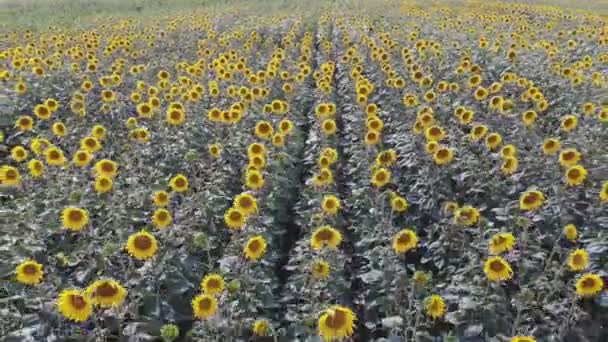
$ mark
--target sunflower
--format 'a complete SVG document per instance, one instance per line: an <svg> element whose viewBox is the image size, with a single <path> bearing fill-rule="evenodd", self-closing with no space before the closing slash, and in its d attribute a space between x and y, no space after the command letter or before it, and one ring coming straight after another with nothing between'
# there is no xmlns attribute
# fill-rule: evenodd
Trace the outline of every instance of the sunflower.
<svg viewBox="0 0 608 342"><path fill-rule="evenodd" d="M246 186L253 190L260 189L264 184L264 179L262 175L259 171L255 170L248 170L245 176L246 184Z"/></svg>
<svg viewBox="0 0 608 342"><path fill-rule="evenodd" d="M169 203L170 197L169 193L165 191L156 191L153 195L153 200L154 204L158 207L165 207Z"/></svg>
<svg viewBox="0 0 608 342"><path fill-rule="evenodd" d="M509 341L512 342L536 342L536 339L532 336L515 336Z"/></svg>
<svg viewBox="0 0 608 342"><path fill-rule="evenodd" d="M92 303L90 298L85 291L74 289L68 289L61 292L57 301L58 309L63 316L70 320L78 322L86 322L92 313Z"/></svg>
<svg viewBox="0 0 608 342"><path fill-rule="evenodd" d="M65 157L63 151L58 148L54 146L50 146L45 152L46 161L48 165L53 166L63 166L65 163Z"/></svg>
<svg viewBox="0 0 608 342"><path fill-rule="evenodd" d="M22 162L26 160L28 156L28 152L23 146L19 145L14 147L11 150L11 158L17 162Z"/></svg>
<svg viewBox="0 0 608 342"><path fill-rule="evenodd" d="M320 336L325 340L330 340L348 337L353 335L354 331L354 324L356 317L354 313L349 308L337 305L335 305L325 310L318 320L318 331Z"/></svg>
<svg viewBox="0 0 608 342"><path fill-rule="evenodd" d="M152 221L155 227L161 229L165 228L170 225L172 221L172 217L169 211L163 208L159 208L154 211L154 212L152 216Z"/></svg>
<svg viewBox="0 0 608 342"><path fill-rule="evenodd" d="M56 122L52 125L51 129L54 136L58 137L62 137L66 135L66 130L67 132L66 126L61 122Z"/></svg>
<svg viewBox="0 0 608 342"><path fill-rule="evenodd" d="M392 197L390 202L391 204L391 209L395 212L401 213L406 211L408 207L408 203L407 203L406 199L400 196L395 196L393 197Z"/></svg>
<svg viewBox="0 0 608 342"><path fill-rule="evenodd" d="M264 144L255 142L249 145L247 150L247 154L250 159L254 156L265 156L266 154L266 149L264 145Z"/></svg>
<svg viewBox="0 0 608 342"><path fill-rule="evenodd" d="M273 133L273 128L270 122L266 121L260 121L256 124L255 129L255 135L260 138L265 139L269 138Z"/></svg>
<svg viewBox="0 0 608 342"><path fill-rule="evenodd" d="M488 130L487 126L480 124L478 124L473 126L469 135L472 140L477 141L478 141L483 138L486 134Z"/></svg>
<svg viewBox="0 0 608 342"><path fill-rule="evenodd" d="M153 257L156 253L158 248L158 244L156 239L150 234L144 230L139 232L131 235L128 239L126 248L129 254L139 260L144 260Z"/></svg>
<svg viewBox="0 0 608 342"><path fill-rule="evenodd" d="M69 230L76 231L80 231L86 226L89 221L88 211L87 210L75 207L67 207L63 209L61 216L63 227Z"/></svg>
<svg viewBox="0 0 608 342"><path fill-rule="evenodd" d="M603 201L608 201L608 181L605 181L602 186L602 188L599 195L600 201L605 202Z"/></svg>
<svg viewBox="0 0 608 342"><path fill-rule="evenodd" d="M267 246L266 240L260 235L256 235L258 236L251 237L247 242L244 248L244 254L248 260L256 261L262 258L265 254Z"/></svg>
<svg viewBox="0 0 608 342"><path fill-rule="evenodd" d="M368 130L366 134L364 139L364 143L369 146L377 144L380 141L381 135L379 132L372 130Z"/></svg>
<svg viewBox="0 0 608 342"><path fill-rule="evenodd" d="M576 226L573 224L569 224L565 226L563 230L563 234L569 241L574 242L577 240L578 236L578 234Z"/></svg>
<svg viewBox="0 0 608 342"><path fill-rule="evenodd" d="M92 304L98 306L106 308L120 306L124 301L127 295L127 291L121 284L114 280L110 279L104 279L96 281L87 288L85 292L91 298Z"/></svg>
<svg viewBox="0 0 608 342"><path fill-rule="evenodd" d="M233 207L237 209L246 215L250 215L257 212L258 208L257 206L257 202L256 198L252 195L247 193L241 193L235 197L233 203Z"/></svg>
<svg viewBox="0 0 608 342"><path fill-rule="evenodd" d="M471 110L467 110L458 116L458 120L460 125L467 125L470 123L471 123L475 116L475 113Z"/></svg>
<svg viewBox="0 0 608 342"><path fill-rule="evenodd" d="M444 129L439 126L430 126L432 127L428 127L425 131L425 136L428 141L439 141L443 140L446 136Z"/></svg>
<svg viewBox="0 0 608 342"><path fill-rule="evenodd" d="M484 271L486 275L489 280L494 282L499 281L508 280L512 278L513 272L509 263L502 258L498 256L488 258L485 262L484 267Z"/></svg>
<svg viewBox="0 0 608 342"><path fill-rule="evenodd" d="M22 132L27 131L31 131L33 128L33 121L32 117L28 116L21 116L16 119L15 127L17 128Z"/></svg>
<svg viewBox="0 0 608 342"><path fill-rule="evenodd" d="M384 186L390 182L391 180L391 172L387 169L383 168L379 168L373 172L371 182L375 187L380 188Z"/></svg>
<svg viewBox="0 0 608 342"><path fill-rule="evenodd" d="M516 172L518 168L518 159L515 157L507 157L503 159L501 166L501 171L506 175L510 175Z"/></svg>
<svg viewBox="0 0 608 342"><path fill-rule="evenodd" d="M102 125L96 125L92 128L91 133L91 135L97 139L102 140L105 138L107 133L106 128Z"/></svg>
<svg viewBox="0 0 608 342"><path fill-rule="evenodd" d="M88 165L92 159L92 155L86 150L78 150L74 155L73 159L73 163L77 166L80 167L84 167Z"/></svg>
<svg viewBox="0 0 608 342"><path fill-rule="evenodd" d="M539 191L535 190L531 190L523 193L520 197L519 201L521 210L529 211L533 211L539 208L543 205L545 201L545 197L543 193Z"/></svg>
<svg viewBox="0 0 608 342"><path fill-rule="evenodd" d="M340 208L340 200L336 197L332 195L324 196L324 197L322 201L321 207L324 213L331 216L336 215Z"/></svg>
<svg viewBox="0 0 608 342"><path fill-rule="evenodd" d="M578 119L576 116L572 115L567 115L561 118L561 125L562 129L566 132L570 132L574 130L577 127L578 123Z"/></svg>
<svg viewBox="0 0 608 342"><path fill-rule="evenodd" d="M369 117L366 122L366 125L369 130L371 130L379 132L384 128L384 124L382 120L380 118L373 116L375 117Z"/></svg>
<svg viewBox="0 0 608 342"><path fill-rule="evenodd" d="M12 166L4 165L0 169L0 185L5 186L12 187L16 187L20 185L21 181L21 176L17 168Z"/></svg>
<svg viewBox="0 0 608 342"><path fill-rule="evenodd" d="M392 165L393 165L397 158L397 154L395 150L393 149L390 149L382 151L377 155L376 162L380 165L384 167L388 167Z"/></svg>
<svg viewBox="0 0 608 342"><path fill-rule="evenodd" d="M450 163L453 159L454 157L452 149L449 148L444 146L440 146L434 151L433 156L434 162L438 165L444 165Z"/></svg>
<svg viewBox="0 0 608 342"><path fill-rule="evenodd" d="M323 121L321 125L321 129L325 136L329 136L335 134L337 130L337 126L335 120L331 119L327 119Z"/></svg>
<svg viewBox="0 0 608 342"><path fill-rule="evenodd" d="M136 108L137 114L138 112L139 117L144 118L151 118L153 115L153 108L149 103L143 102L145 103L139 103Z"/></svg>
<svg viewBox="0 0 608 342"><path fill-rule="evenodd" d="M589 265L589 256L586 250L582 249L576 249L569 254L567 261L567 263L571 271L578 272L585 270Z"/></svg>
<svg viewBox="0 0 608 342"><path fill-rule="evenodd" d="M595 274L591 273L586 273L580 277L577 281L575 286L577 295L581 297L591 297L596 295L602 291L604 287L604 283L601 277Z"/></svg>
<svg viewBox="0 0 608 342"><path fill-rule="evenodd" d="M196 296L192 301L192 306L195 317L201 319L208 319L216 313L218 309L218 304L217 300L214 296L202 293Z"/></svg>
<svg viewBox="0 0 608 342"><path fill-rule="evenodd" d="M83 138L80 142L80 147L81 149L89 152L89 153L93 153L98 152L102 148L101 144L98 139L92 136L90 136Z"/></svg>
<svg viewBox="0 0 608 342"><path fill-rule="evenodd" d="M561 148L561 144L560 141L554 138L547 138L543 143L543 153L546 155L550 155L554 154Z"/></svg>
<svg viewBox="0 0 608 342"><path fill-rule="evenodd" d="M530 127L534 124L537 118L537 113L533 110L527 110L529 111L525 111L522 115L522 122L523 120L525 126Z"/></svg>
<svg viewBox="0 0 608 342"><path fill-rule="evenodd" d="M428 141L425 145L425 152L429 154L433 154L439 149L440 145L437 141Z"/></svg>
<svg viewBox="0 0 608 342"><path fill-rule="evenodd" d="M425 313L433 319L437 319L444 316L446 311L446 307L445 303L443 299L440 295L434 295L429 296L425 300Z"/></svg>
<svg viewBox="0 0 608 342"><path fill-rule="evenodd" d="M474 93L474 97L477 101L481 101L485 99L486 99L489 94L489 91L485 88L480 86L480 87L477 88Z"/></svg>
<svg viewBox="0 0 608 342"><path fill-rule="evenodd" d="M209 154L214 158L216 158L220 157L222 150L222 149L221 145L217 144L209 144L208 147Z"/></svg>
<svg viewBox="0 0 608 342"><path fill-rule="evenodd" d="M569 168L568 168L565 174L565 180L568 186L577 186L582 184L586 178L588 173L588 172L583 166L579 165L575 165Z"/></svg>
<svg viewBox="0 0 608 342"><path fill-rule="evenodd" d="M112 188L113 187L113 183L112 178L111 178L104 176L101 176L97 177L94 184L94 188L96 192L100 194L103 193L109 192Z"/></svg>
<svg viewBox="0 0 608 342"><path fill-rule="evenodd" d="M294 126L293 122L287 119L284 119L280 121L278 125L279 129L280 132L285 135L289 135L293 130Z"/></svg>
<svg viewBox="0 0 608 342"><path fill-rule="evenodd" d="M211 274L207 274L203 279L200 284L202 291L206 294L212 295L216 295L220 294L224 291L225 285L224 278L218 274L213 273Z"/></svg>
<svg viewBox="0 0 608 342"><path fill-rule="evenodd" d="M405 229L398 232L393 239L392 246L396 254L404 254L413 249L417 247L418 243L418 238L416 234L413 230L409 229Z"/></svg>
<svg viewBox="0 0 608 342"><path fill-rule="evenodd" d="M471 226L477 223L479 219L479 211L475 208L471 206L466 205L459 208L455 210L454 215L454 219L456 223L462 224L466 226Z"/></svg>
<svg viewBox="0 0 608 342"><path fill-rule="evenodd" d="M112 102L116 100L116 95L113 91L109 89L106 89L102 91L101 94L102 101L107 103Z"/></svg>
<svg viewBox="0 0 608 342"><path fill-rule="evenodd" d="M272 329L270 324L267 320L263 319L259 319L254 322L253 327L253 332L255 336L268 336L272 331L271 332Z"/></svg>
<svg viewBox="0 0 608 342"><path fill-rule="evenodd" d="M313 261L311 265L311 272L312 276L316 279L325 279L329 277L330 271L330 267L328 263L323 260L319 259L314 261Z"/></svg>
<svg viewBox="0 0 608 342"><path fill-rule="evenodd" d="M500 145L502 142L502 137L500 134L496 133L491 133L486 136L485 141L486 146L489 150L493 151L497 149Z"/></svg>
<svg viewBox="0 0 608 342"><path fill-rule="evenodd" d="M336 249L340 244L342 240L342 236L340 232L334 228L328 225L326 225L316 229L313 233L310 240L311 246L314 250L318 250L322 248L326 245L331 249Z"/></svg>
<svg viewBox="0 0 608 342"><path fill-rule="evenodd" d="M38 104L40 105L36 105L34 109L34 113L39 119L44 120L49 120L51 117L52 112L50 110L47 106L43 104Z"/></svg>
<svg viewBox="0 0 608 342"><path fill-rule="evenodd" d="M169 184L173 191L181 193L187 191L189 186L189 182L186 176L182 174L178 174L171 178Z"/></svg>
<svg viewBox="0 0 608 342"><path fill-rule="evenodd" d="M95 163L94 169L97 176L105 176L110 178L114 178L116 176L117 170L117 165L114 161L107 159L103 159Z"/></svg>
<svg viewBox="0 0 608 342"><path fill-rule="evenodd" d="M28 169L30 170L30 174L32 178L38 178L44 175L45 169L44 170L44 165L41 160L35 159L33 159L28 162Z"/></svg>
<svg viewBox="0 0 608 342"><path fill-rule="evenodd" d="M489 250L491 254L498 254L502 253L506 251L511 251L515 244L515 237L510 233L497 233L492 236L489 243Z"/></svg>
<svg viewBox="0 0 608 342"><path fill-rule="evenodd" d="M171 125L176 126L182 125L185 121L186 120L186 116L184 111L176 108L173 108L169 107L166 112L166 117L165 119L167 123Z"/></svg>
<svg viewBox="0 0 608 342"><path fill-rule="evenodd" d="M573 166L579 163L581 156L581 155L577 150L570 148L569 149L565 149L560 152L559 159L560 164L564 167L568 167Z"/></svg>
<svg viewBox="0 0 608 342"><path fill-rule="evenodd" d="M245 224L247 219L247 215L239 209L232 207L234 208L229 208L226 212L224 216L224 221L230 229L241 229Z"/></svg>
<svg viewBox="0 0 608 342"><path fill-rule="evenodd" d="M503 146L500 151L500 154L502 158L511 157L515 157L517 152L517 148L513 145L512 144L508 144L508 145Z"/></svg>
<svg viewBox="0 0 608 342"><path fill-rule="evenodd" d="M44 273L42 267L42 265L33 260L29 260L19 264L16 268L16 277L17 281L23 284L31 285L35 285L39 284L42 280Z"/></svg>

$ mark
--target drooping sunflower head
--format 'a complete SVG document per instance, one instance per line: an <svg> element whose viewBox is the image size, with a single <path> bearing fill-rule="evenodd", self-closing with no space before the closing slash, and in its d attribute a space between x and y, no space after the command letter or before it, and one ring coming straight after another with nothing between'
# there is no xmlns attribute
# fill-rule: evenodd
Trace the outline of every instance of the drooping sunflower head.
<svg viewBox="0 0 608 342"><path fill-rule="evenodd" d="M484 137L488 131L488 127L484 125L480 124L477 124L472 127L470 134L470 138L475 141L478 141Z"/></svg>
<svg viewBox="0 0 608 342"><path fill-rule="evenodd" d="M45 156L47 164L51 166L63 166L65 163L65 157L63 151L58 148L54 146L52 146L45 150Z"/></svg>
<svg viewBox="0 0 608 342"><path fill-rule="evenodd" d="M494 282L498 281L502 281L511 279L513 272L510 264L501 257L495 256L496 257L491 257L486 260L484 266L484 271L488 279L489 280Z"/></svg>
<svg viewBox="0 0 608 342"><path fill-rule="evenodd" d="M496 133L491 133L486 136L485 143L488 149L493 151L495 150L501 145L502 141L502 137L500 134Z"/></svg>
<svg viewBox="0 0 608 342"><path fill-rule="evenodd" d="M595 274L591 273L586 273L580 277L577 281L575 286L577 295L581 297L590 297L594 296L598 294L602 291L604 287L604 283L601 277Z"/></svg>
<svg viewBox="0 0 608 342"><path fill-rule="evenodd" d="M435 294L430 296L425 299L425 311L427 315L433 319L437 319L443 317L446 311L446 307L445 303L443 299L440 295Z"/></svg>
<svg viewBox="0 0 608 342"><path fill-rule="evenodd" d="M224 221L230 229L241 229L245 224L247 220L247 216L244 212L237 208L229 208L226 212L224 216Z"/></svg>
<svg viewBox="0 0 608 342"><path fill-rule="evenodd" d="M529 211L533 211L539 208L543 205L545 201L545 197L543 193L537 190L531 190L523 193L520 197L519 201L521 210Z"/></svg>
<svg viewBox="0 0 608 342"><path fill-rule="evenodd" d="M506 175L510 175L516 172L518 168L518 159L515 157L508 157L504 158L501 164L501 171Z"/></svg>
<svg viewBox="0 0 608 342"><path fill-rule="evenodd" d="M508 251L512 250L515 244L515 237L510 233L497 233L491 237L489 244L489 250L491 254L499 254Z"/></svg>
<svg viewBox="0 0 608 342"><path fill-rule="evenodd" d="M265 139L269 138L273 133L273 128L271 123L267 121L260 121L256 124L255 129L255 135L260 138Z"/></svg>
<svg viewBox="0 0 608 342"><path fill-rule="evenodd" d="M154 212L152 216L152 221L154 226L161 229L168 227L171 223L172 222L172 218L171 214L167 209L163 208L159 208L154 211Z"/></svg>
<svg viewBox="0 0 608 342"><path fill-rule="evenodd" d="M42 280L44 273L42 267L42 265L33 260L29 260L19 264L16 268L16 277L17 281L23 284L31 285L35 285L39 284Z"/></svg>
<svg viewBox="0 0 608 342"><path fill-rule="evenodd" d="M214 158L216 158L220 157L222 150L222 149L221 145L217 144L209 144L208 147L209 154Z"/></svg>
<svg viewBox="0 0 608 342"><path fill-rule="evenodd" d="M113 161L108 159L103 159L97 162L96 162L94 167L95 173L98 176L105 176L110 178L114 178L116 176L118 167L116 163L116 162Z"/></svg>
<svg viewBox="0 0 608 342"><path fill-rule="evenodd" d="M110 307L118 307L123 303L127 295L127 291L121 284L114 280L110 279L103 279L101 280L97 280L86 289L86 294L90 297L93 304L98 306L107 308Z"/></svg>
<svg viewBox="0 0 608 342"><path fill-rule="evenodd" d="M348 337L353 335L354 331L354 323L356 320L356 316L349 308L337 305L335 305L323 312L318 321L318 331L320 336L325 340L330 340Z"/></svg>
<svg viewBox="0 0 608 342"><path fill-rule="evenodd" d="M224 291L225 287L225 282L223 277L218 274L212 273L206 275L201 282L200 286L202 291L206 294L213 295L219 295Z"/></svg>
<svg viewBox="0 0 608 342"><path fill-rule="evenodd" d="M131 235L128 239L126 248L129 254L137 259L141 260L145 260L151 258L156 254L158 247L157 241L154 236L150 234L144 230L139 232Z"/></svg>
<svg viewBox="0 0 608 342"><path fill-rule="evenodd" d="M340 200L336 197L332 195L328 195L323 198L321 206L324 213L328 215L336 215L340 208Z"/></svg>
<svg viewBox="0 0 608 342"><path fill-rule="evenodd" d="M587 177L588 171L581 165L575 165L568 168L565 174L565 181L567 185L572 186L578 186L582 184Z"/></svg>
<svg viewBox="0 0 608 342"><path fill-rule="evenodd" d="M233 202L233 206L242 212L246 215L250 215L257 212L258 208L257 203L257 199L252 195L248 193L241 193L235 197Z"/></svg>
<svg viewBox="0 0 608 342"><path fill-rule="evenodd" d="M533 110L527 110L529 111L525 111L522 115L522 121L524 122L525 126L530 127L534 124L537 118L537 113Z"/></svg>
<svg viewBox="0 0 608 342"><path fill-rule="evenodd" d="M417 235L413 230L409 229L405 229L398 232L393 239L392 246L396 254L404 254L417 247L418 245L418 239Z"/></svg>
<svg viewBox="0 0 608 342"><path fill-rule="evenodd" d="M246 173L245 177L246 185L251 189L257 190L258 189L262 188L264 184L264 179L262 175L259 171L255 170L248 170Z"/></svg>
<svg viewBox="0 0 608 342"><path fill-rule="evenodd" d="M390 182L391 180L391 173L388 169L384 168L379 168L373 172L371 182L375 187L380 188L384 186Z"/></svg>
<svg viewBox="0 0 608 342"><path fill-rule="evenodd" d="M101 144L98 139L92 136L90 136L83 138L80 142L80 147L81 149L89 152L90 153L94 153L98 151L102 148Z"/></svg>
<svg viewBox="0 0 608 342"><path fill-rule="evenodd" d="M92 303L90 298L85 291L74 289L68 289L61 292L57 301L58 311L65 317L70 320L78 322L83 322L87 320L92 313Z"/></svg>
<svg viewBox="0 0 608 342"><path fill-rule="evenodd" d="M271 332L271 326L269 322L267 320L263 319L259 319L254 322L253 327L253 332L255 336L268 336Z"/></svg>
<svg viewBox="0 0 608 342"><path fill-rule="evenodd" d="M456 223L462 224L467 226L471 226L477 223L479 219L479 211L475 208L469 205L465 205L455 210L454 219Z"/></svg>
<svg viewBox="0 0 608 342"><path fill-rule="evenodd" d="M400 196L394 196L391 200L391 208L394 212L401 213L405 212L408 208L408 204L406 199Z"/></svg>
<svg viewBox="0 0 608 342"><path fill-rule="evenodd" d="M342 234L337 230L329 225L325 225L316 229L313 233L311 237L311 247L315 250L321 249L325 246L327 246L331 249L336 249L340 244L342 240Z"/></svg>
<svg viewBox="0 0 608 342"><path fill-rule="evenodd" d="M576 249L569 254L567 261L568 266L572 272L579 272L585 270L589 265L589 256L586 250L582 249Z"/></svg>
<svg viewBox="0 0 608 342"><path fill-rule="evenodd" d="M63 209L61 217L62 219L63 227L69 230L76 231L80 231L85 227L89 220L88 211L80 208L74 207L68 207Z"/></svg>
<svg viewBox="0 0 608 342"><path fill-rule="evenodd" d="M608 181L604 181L604 182L600 191L599 197L602 202L608 201Z"/></svg>
<svg viewBox="0 0 608 342"><path fill-rule="evenodd" d="M244 248L244 252L245 256L248 260L256 261L260 259L264 256L266 251L267 245L266 241L263 236L259 235L250 238L247 242Z"/></svg>
<svg viewBox="0 0 608 342"><path fill-rule="evenodd" d="M189 186L189 182L186 176L180 173L171 178L170 182L169 184L172 190L176 192L183 192L187 191Z"/></svg>
<svg viewBox="0 0 608 342"><path fill-rule="evenodd" d="M579 153L576 149L568 148L570 149L565 149L560 152L559 157L560 166L567 167L573 166L579 163L581 156L580 151Z"/></svg>
<svg viewBox="0 0 608 342"><path fill-rule="evenodd" d="M322 259L318 259L313 261L310 268L313 278L318 279L326 279L329 277L330 271L330 265Z"/></svg>
<svg viewBox="0 0 608 342"><path fill-rule="evenodd" d="M203 293L198 295L193 299L192 304L193 311L195 318L202 319L207 319L213 316L217 312L218 308L218 304L217 300L214 296L207 294Z"/></svg>
<svg viewBox="0 0 608 342"><path fill-rule="evenodd" d="M510 144L506 144L508 145L503 146L500 151L500 154L502 158L511 157L515 157L517 153L517 149L514 145Z"/></svg>
<svg viewBox="0 0 608 342"><path fill-rule="evenodd" d="M532 336L515 336L509 341L512 342L536 342L536 339Z"/></svg>
<svg viewBox="0 0 608 342"><path fill-rule="evenodd" d="M561 128L566 132L570 132L572 131L577 127L578 123L578 119L576 116L572 115L567 115L561 118Z"/></svg>
<svg viewBox="0 0 608 342"><path fill-rule="evenodd" d="M109 192L113 187L113 179L105 176L100 176L98 177L97 177L94 184L94 188L97 193L100 194Z"/></svg>
<svg viewBox="0 0 608 342"><path fill-rule="evenodd" d="M543 153L546 155L551 155L556 153L561 148L561 144L559 140L554 138L547 138L543 143Z"/></svg>
<svg viewBox="0 0 608 342"><path fill-rule="evenodd" d="M433 157L435 164L440 165L445 165L451 162L454 158L454 154L451 148L449 148L445 146L438 146L434 153L433 152Z"/></svg>
<svg viewBox="0 0 608 342"><path fill-rule="evenodd" d="M425 136L428 141L440 141L446 137L446 135L445 131L442 127L435 125L428 127L425 131Z"/></svg>
<svg viewBox="0 0 608 342"><path fill-rule="evenodd" d="M574 242L577 240L578 236L578 232L576 226L573 224L569 224L564 227L563 232L564 235L569 241Z"/></svg>

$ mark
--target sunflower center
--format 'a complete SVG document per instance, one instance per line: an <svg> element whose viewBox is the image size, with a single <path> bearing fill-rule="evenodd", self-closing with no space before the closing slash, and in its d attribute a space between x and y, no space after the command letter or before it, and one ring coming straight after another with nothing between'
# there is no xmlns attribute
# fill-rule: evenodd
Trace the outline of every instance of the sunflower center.
<svg viewBox="0 0 608 342"><path fill-rule="evenodd" d="M248 245L248 249L252 252L254 253L261 249L261 242L256 239L251 241L250 241Z"/></svg>
<svg viewBox="0 0 608 342"><path fill-rule="evenodd" d="M437 154L438 158L442 159L447 158L449 153L447 149L442 149L437 152Z"/></svg>
<svg viewBox="0 0 608 342"><path fill-rule="evenodd" d="M333 312L328 314L326 321L327 326L331 328L332 329L339 329L343 327L346 323L347 320L346 313L339 309L338 309L333 311Z"/></svg>
<svg viewBox="0 0 608 342"><path fill-rule="evenodd" d="M552 149L555 145L556 144L552 141L550 141L546 143L545 146L548 149Z"/></svg>
<svg viewBox="0 0 608 342"><path fill-rule="evenodd" d="M236 211L232 211L230 215L230 219L233 221L237 221L241 220L242 216L242 214L240 212Z"/></svg>
<svg viewBox="0 0 608 342"><path fill-rule="evenodd" d="M167 213L163 211L162 211L157 214L157 218L161 221L163 221L167 220Z"/></svg>
<svg viewBox="0 0 608 342"><path fill-rule="evenodd" d="M478 136L482 134L483 134L483 129L479 127L474 129L474 134Z"/></svg>
<svg viewBox="0 0 608 342"><path fill-rule="evenodd" d="M48 115L48 110L46 108L42 107L39 109L39 113L41 116L45 116Z"/></svg>
<svg viewBox="0 0 608 342"><path fill-rule="evenodd" d="M175 185L180 188L185 187L186 183L185 185L185 180L181 178L179 178L175 180Z"/></svg>
<svg viewBox="0 0 608 342"><path fill-rule="evenodd" d="M386 180L387 176L384 172L379 172L376 176L376 180L381 182Z"/></svg>
<svg viewBox="0 0 608 342"><path fill-rule="evenodd" d="M100 185L104 187L106 187L110 185L109 180L106 178L101 178L100 181Z"/></svg>
<svg viewBox="0 0 608 342"><path fill-rule="evenodd" d="M511 159L506 159L505 162L505 167L507 168L511 168L512 164L513 164L513 160Z"/></svg>
<svg viewBox="0 0 608 342"><path fill-rule="evenodd" d="M145 236L137 236L134 240L134 245L137 249L141 250L145 250L149 249L152 245L152 243L149 237Z"/></svg>
<svg viewBox="0 0 608 342"><path fill-rule="evenodd" d="M528 193L524 198L524 203L527 204L533 204L537 202L538 198L538 196L534 193Z"/></svg>
<svg viewBox="0 0 608 342"><path fill-rule="evenodd" d="M495 272L500 272L504 270L504 266L502 262L498 260L497 260L490 262L490 269Z"/></svg>
<svg viewBox="0 0 608 342"><path fill-rule="evenodd" d="M104 282L104 283L98 286L95 290L95 294L101 297L112 297L118 293L118 290L108 282Z"/></svg>
<svg viewBox="0 0 608 342"><path fill-rule="evenodd" d="M568 178L573 179L577 179L581 176L581 172L577 169L573 169L568 172Z"/></svg>
<svg viewBox="0 0 608 342"><path fill-rule="evenodd" d="M141 109L142 113L149 113L150 111L150 107L146 106L142 106Z"/></svg>
<svg viewBox="0 0 608 342"><path fill-rule="evenodd" d="M574 152L568 151L563 154L563 159L566 160L570 160L574 159L575 155Z"/></svg>
<svg viewBox="0 0 608 342"><path fill-rule="evenodd" d="M34 265L30 264L23 266L23 272L28 275L32 275L37 273L37 267Z"/></svg>
<svg viewBox="0 0 608 342"><path fill-rule="evenodd" d="M319 240L326 241L330 240L333 236L333 233L328 229L323 229L318 232L317 236Z"/></svg>
<svg viewBox="0 0 608 342"><path fill-rule="evenodd" d="M399 236L398 241L399 244L405 245L411 242L411 238L409 234L403 234Z"/></svg>
<svg viewBox="0 0 608 342"><path fill-rule="evenodd" d="M81 296L77 295L71 295L70 301L72 305L75 309L80 310L84 309L86 307L86 303L85 299Z"/></svg>
<svg viewBox="0 0 608 342"><path fill-rule="evenodd" d="M441 130L439 129L440 128L435 127L431 128L429 133L430 133L431 136L439 136L441 134Z"/></svg>
<svg viewBox="0 0 608 342"><path fill-rule="evenodd" d="M81 161L86 161L87 159L87 155L84 153L79 153L78 155L78 159Z"/></svg>
<svg viewBox="0 0 608 342"><path fill-rule="evenodd" d="M53 150L49 152L49 158L52 159L59 159L59 152L58 152L54 150Z"/></svg>
<svg viewBox="0 0 608 342"><path fill-rule="evenodd" d="M175 110L176 111L172 111L170 116L171 116L172 121L173 120L179 120L181 116L181 113L179 111Z"/></svg>
<svg viewBox="0 0 608 342"><path fill-rule="evenodd" d="M249 208L253 205L253 201L250 198L246 197L242 197L239 201L239 206L243 208Z"/></svg>
<svg viewBox="0 0 608 342"><path fill-rule="evenodd" d="M78 210L71 210L69 214L69 218L72 222L73 221L77 222L83 219L83 217L82 213Z"/></svg>
<svg viewBox="0 0 608 342"><path fill-rule="evenodd" d="M107 162L101 165L101 169L105 172L110 173L114 171L114 167L111 163Z"/></svg>
<svg viewBox="0 0 608 342"><path fill-rule="evenodd" d="M85 144L89 147L95 147L96 145L96 144L95 140L91 139L87 139L85 142Z"/></svg>
<svg viewBox="0 0 608 342"><path fill-rule="evenodd" d="M220 287L220 283L218 279L212 278L207 281L207 287L211 289L218 289Z"/></svg>
<svg viewBox="0 0 608 342"><path fill-rule="evenodd" d="M23 118L20 120L20 124L21 126L25 126L29 125L30 122L29 119L25 118Z"/></svg>
<svg viewBox="0 0 608 342"><path fill-rule="evenodd" d="M572 262L573 260L573 264L578 265L580 265L584 263L584 261L583 257L579 254L575 254L573 257Z"/></svg>
<svg viewBox="0 0 608 342"><path fill-rule="evenodd" d="M335 202L332 200L327 200L325 204L325 207L329 209L331 209L335 207Z"/></svg>
<svg viewBox="0 0 608 342"><path fill-rule="evenodd" d="M249 178L250 182L254 183L258 183L259 181L259 176L255 174L251 174Z"/></svg>
<svg viewBox="0 0 608 342"><path fill-rule="evenodd" d="M595 285L595 280L591 278L588 278L584 280L581 285L582 285L583 288L593 288Z"/></svg>
<svg viewBox="0 0 608 342"><path fill-rule="evenodd" d="M203 298L199 303L199 308L204 311L210 310L212 306L212 302L211 299L207 298Z"/></svg>

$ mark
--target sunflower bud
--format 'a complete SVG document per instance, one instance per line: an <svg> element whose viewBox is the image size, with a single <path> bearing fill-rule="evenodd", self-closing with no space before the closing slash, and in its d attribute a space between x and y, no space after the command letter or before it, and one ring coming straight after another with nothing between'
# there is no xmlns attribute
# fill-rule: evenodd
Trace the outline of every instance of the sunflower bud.
<svg viewBox="0 0 608 342"><path fill-rule="evenodd" d="M83 196L83 192L79 191L73 191L69 196L69 202L75 203L80 202L80 201Z"/></svg>
<svg viewBox="0 0 608 342"><path fill-rule="evenodd" d="M207 249L208 247L208 239L205 233L199 232L194 235L193 242L193 246L199 249Z"/></svg>
<svg viewBox="0 0 608 342"><path fill-rule="evenodd" d="M528 228L530 224L530 220L528 218L521 216L519 217L518 217L516 221L516 225L521 228Z"/></svg>
<svg viewBox="0 0 608 342"><path fill-rule="evenodd" d="M117 250L118 252L118 247L116 244L112 243L107 243L103 246L102 250L102 254L104 257L108 257L115 253Z"/></svg>
<svg viewBox="0 0 608 342"><path fill-rule="evenodd" d="M237 293L240 290L241 284L240 280L237 279L231 280L228 285L228 291L233 294Z"/></svg>
<svg viewBox="0 0 608 342"><path fill-rule="evenodd" d="M413 278L416 287L422 288L426 286L430 280L430 276L428 273L421 271L415 271Z"/></svg>
<svg viewBox="0 0 608 342"><path fill-rule="evenodd" d="M161 327L161 335L165 341L170 342L176 339L179 335L179 327L173 324L166 324Z"/></svg>
<svg viewBox="0 0 608 342"><path fill-rule="evenodd" d="M188 162L192 162L198 158L196 151L192 150L190 150L185 154L184 159Z"/></svg>

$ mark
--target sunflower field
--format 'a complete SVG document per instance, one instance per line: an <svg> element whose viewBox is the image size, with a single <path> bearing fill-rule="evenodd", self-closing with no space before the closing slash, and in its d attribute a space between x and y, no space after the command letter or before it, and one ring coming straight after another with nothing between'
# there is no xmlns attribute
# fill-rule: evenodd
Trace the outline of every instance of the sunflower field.
<svg viewBox="0 0 608 342"><path fill-rule="evenodd" d="M160 0L0 1L0 151L0 341L322 341L596 342L608 340L608 8L595 1L484 1L348 0L172 1Z"/></svg>

